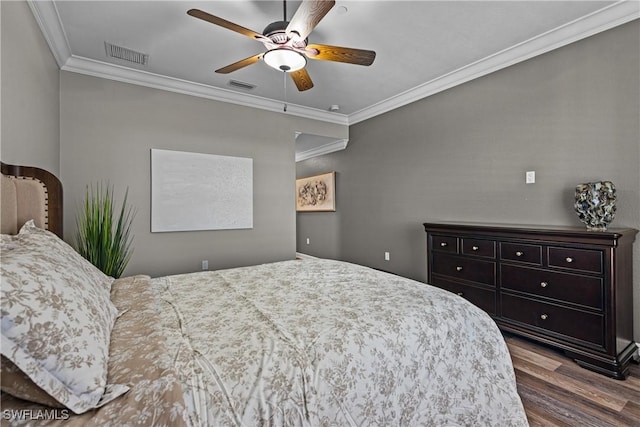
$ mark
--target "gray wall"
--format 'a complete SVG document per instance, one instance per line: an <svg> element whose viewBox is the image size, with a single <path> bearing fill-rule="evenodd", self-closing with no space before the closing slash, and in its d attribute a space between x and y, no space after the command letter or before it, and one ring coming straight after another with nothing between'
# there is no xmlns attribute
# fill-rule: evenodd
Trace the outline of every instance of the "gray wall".
<svg viewBox="0 0 640 427"><path fill-rule="evenodd" d="M350 127L350 141L346 150L298 163L297 177L333 170L337 171L337 213L297 213L297 247L300 252L364 264L421 280L426 278L426 241L422 223L426 221L479 221L582 226L573 209L574 185L588 181L606 179L613 181L618 191L618 210L613 226L625 226L640 229L640 22L627 24ZM635 338L640 342L640 239L639 235L634 248ZM525 184L525 171L536 170L536 184ZM391 261L384 261L384 251L390 251Z"/></svg>
<svg viewBox="0 0 640 427"><path fill-rule="evenodd" d="M75 215L87 186L102 181L112 183L120 196L129 187L131 203L139 210L134 223L134 255L125 274L145 273L153 276L199 270L203 259L208 259L210 269L293 258L295 253L294 152L294 135L296 131L342 138L348 138L348 127L243 107L60 71L27 4L22 2L0 2L2 48L1 157L4 162L42 167L58 175L63 181L65 202L65 239L71 243L75 229ZM254 229L236 230L153 234L149 232L150 148L160 148L254 158Z"/></svg>
<svg viewBox="0 0 640 427"><path fill-rule="evenodd" d="M75 218L87 185L108 182L114 185L115 190L121 197L128 186L130 200L138 211L133 226L135 251L125 275L141 273L155 276L200 270L202 260L208 259L210 269L225 268L295 258L295 183L294 141L295 130L330 135L343 135L347 130L345 126L335 125L229 104L62 71L60 108L61 136L61 177L65 190L65 238L70 241L76 228ZM253 158L254 228L249 230L238 230L150 233L150 148L155 148Z"/></svg>
<svg viewBox="0 0 640 427"><path fill-rule="evenodd" d="M1 23L0 28L1 42L0 151L0 158L6 163L41 167L57 175L60 167L59 110L59 70L55 60L28 6L25 2L1 1L0 6Z"/></svg>

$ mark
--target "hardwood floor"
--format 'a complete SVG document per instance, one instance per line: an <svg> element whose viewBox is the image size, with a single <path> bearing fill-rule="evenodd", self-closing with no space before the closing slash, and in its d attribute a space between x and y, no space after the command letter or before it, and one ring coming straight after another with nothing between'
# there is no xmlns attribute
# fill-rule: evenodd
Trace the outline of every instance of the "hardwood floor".
<svg viewBox="0 0 640 427"><path fill-rule="evenodd" d="M604 427L640 426L640 366L632 362L630 376L624 381L612 379L585 369L579 366L560 351L511 335L505 335L512 358L517 380L518 389L531 426L551 427L555 426Z"/></svg>

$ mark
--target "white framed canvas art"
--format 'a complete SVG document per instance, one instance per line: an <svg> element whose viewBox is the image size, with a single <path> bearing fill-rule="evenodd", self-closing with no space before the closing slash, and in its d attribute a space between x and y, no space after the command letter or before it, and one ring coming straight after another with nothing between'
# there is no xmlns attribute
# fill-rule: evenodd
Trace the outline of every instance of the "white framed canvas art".
<svg viewBox="0 0 640 427"><path fill-rule="evenodd" d="M238 229L253 229L253 159L248 158L158 149L151 149L151 232Z"/></svg>

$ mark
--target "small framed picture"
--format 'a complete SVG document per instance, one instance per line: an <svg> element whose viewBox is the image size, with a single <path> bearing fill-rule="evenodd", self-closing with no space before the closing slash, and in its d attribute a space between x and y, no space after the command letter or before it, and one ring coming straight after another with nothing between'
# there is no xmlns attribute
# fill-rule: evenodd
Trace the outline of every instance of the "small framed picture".
<svg viewBox="0 0 640 427"><path fill-rule="evenodd" d="M296 212L316 212L327 211L334 212L336 209L335 198L335 172L329 172L323 174L302 178L296 180Z"/></svg>

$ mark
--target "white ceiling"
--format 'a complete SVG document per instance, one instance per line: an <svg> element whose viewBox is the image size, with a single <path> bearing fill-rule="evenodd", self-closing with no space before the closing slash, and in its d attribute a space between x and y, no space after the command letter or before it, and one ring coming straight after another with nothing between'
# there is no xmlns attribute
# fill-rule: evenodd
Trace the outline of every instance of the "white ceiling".
<svg viewBox="0 0 640 427"><path fill-rule="evenodd" d="M352 124L480 76L638 18L640 7L636 1L338 1L309 36L309 42L373 50L378 54L370 67L309 59L307 69L316 87L299 93L289 78L261 62L226 75L213 73L215 69L263 51L263 44L235 32L186 15L187 9L197 8L260 33L266 25L283 17L282 2L249 0L196 2L192 1L30 1L30 6L61 69L282 112L285 99L288 105L287 113L342 124ZM141 66L106 57L105 42L149 54L148 65ZM231 79L256 85L254 90L248 91L228 86ZM288 19L301 3L287 2ZM332 105L339 105L339 111L328 111Z"/></svg>

